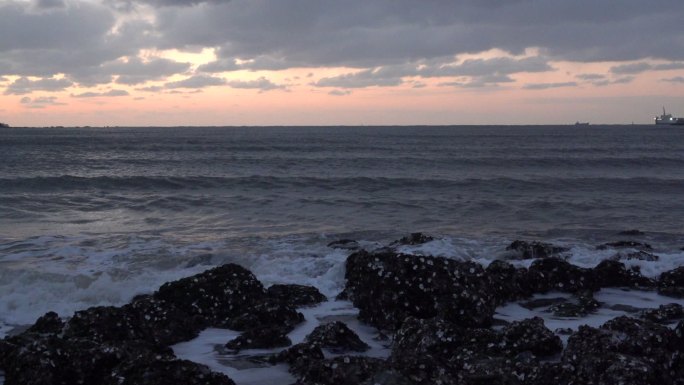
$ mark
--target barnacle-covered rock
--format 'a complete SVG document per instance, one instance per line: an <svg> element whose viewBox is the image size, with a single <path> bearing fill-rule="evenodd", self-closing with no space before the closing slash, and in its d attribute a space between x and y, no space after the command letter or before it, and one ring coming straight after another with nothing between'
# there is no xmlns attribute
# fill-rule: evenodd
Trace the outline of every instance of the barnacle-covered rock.
<svg viewBox="0 0 684 385"><path fill-rule="evenodd" d="M674 332L666 327L653 323L622 316L607 322L598 329L583 325L569 337L567 348L563 353L562 362L573 367L567 373L573 383L625 384L629 383L648 384L656 384L671 383L672 379L668 370L672 354L675 347L673 343Z"/></svg>
<svg viewBox="0 0 684 385"><path fill-rule="evenodd" d="M658 323L670 323L674 321L680 320L684 318L684 308L680 305L676 303L669 303L671 304L662 305L655 309L647 310L641 313L641 317L647 320Z"/></svg>
<svg viewBox="0 0 684 385"><path fill-rule="evenodd" d="M468 326L483 326L490 325L497 301L487 281L485 272L481 265L470 262L461 262L446 258L408 255L385 251L374 253L360 251L349 256L346 262L346 294L360 311L359 318L364 321L379 328L394 330L409 316L426 319L438 316L458 324Z"/></svg>
<svg viewBox="0 0 684 385"><path fill-rule="evenodd" d="M561 352L563 347L562 340L550 330L545 327L543 319L537 317L514 322L506 326L502 331L502 341L500 345L503 351L506 355L513 356L525 352L530 352L536 356L541 357L552 356Z"/></svg>
<svg viewBox="0 0 684 385"><path fill-rule="evenodd" d="M523 268L518 268L507 262L500 260L495 260L486 267L486 274L490 283L489 287L493 292L498 304L501 304L505 302L529 297L533 292L527 279L527 269Z"/></svg>
<svg viewBox="0 0 684 385"><path fill-rule="evenodd" d="M531 259L546 258L558 255L569 250L568 248L556 246L551 244L537 241L527 241L515 240L505 249L514 253L508 256L509 259Z"/></svg>
<svg viewBox="0 0 684 385"><path fill-rule="evenodd" d="M270 286L267 290L267 296L279 302L293 307L306 306L310 306L318 304L327 300L326 296L321 293L318 289L312 286L299 285L295 284L277 284Z"/></svg>
<svg viewBox="0 0 684 385"><path fill-rule="evenodd" d="M644 288L650 288L655 286L655 282L641 274L638 266L627 269L623 263L615 260L602 260L593 270L594 277L598 286L603 287L621 287Z"/></svg>
<svg viewBox="0 0 684 385"><path fill-rule="evenodd" d="M337 353L343 353L351 351L356 352L363 352L371 348L364 342L350 329L343 322L335 321L316 327L310 334L306 336L306 341L312 345L327 349Z"/></svg>
<svg viewBox="0 0 684 385"><path fill-rule="evenodd" d="M583 268L573 265L562 259L554 257L548 257L550 258L538 259L533 262L528 270L528 280L534 291L544 293L552 290L572 293L583 290L597 290L599 286L595 279L592 269Z"/></svg>
<svg viewBox="0 0 684 385"><path fill-rule="evenodd" d="M417 245L422 244L433 241L435 239L431 236L418 232L411 234L391 243L390 246L411 245Z"/></svg>
<svg viewBox="0 0 684 385"><path fill-rule="evenodd" d="M244 332L241 335L230 341L225 346L226 348L235 352L247 349L266 349L280 347L285 347L293 344L287 335L288 330L281 327L268 326L270 327L267 327L251 329Z"/></svg>
<svg viewBox="0 0 684 385"><path fill-rule="evenodd" d="M658 293L663 295L680 298L684 298L684 265L675 269L662 273L658 279L657 283L658 287Z"/></svg>
<svg viewBox="0 0 684 385"><path fill-rule="evenodd" d="M296 374L298 377L298 384L305 385L358 385L371 378L377 373L386 367L386 362L381 359L369 357L355 356L342 356L330 359L318 360L312 362Z"/></svg>
<svg viewBox="0 0 684 385"><path fill-rule="evenodd" d="M108 382L104 383L106 385L165 385L172 384L195 385L236 385L231 379L223 374L210 371L210 369L204 365L185 360L166 359L168 360L154 360L148 361L142 360L131 362L126 365L122 365L114 370Z"/></svg>

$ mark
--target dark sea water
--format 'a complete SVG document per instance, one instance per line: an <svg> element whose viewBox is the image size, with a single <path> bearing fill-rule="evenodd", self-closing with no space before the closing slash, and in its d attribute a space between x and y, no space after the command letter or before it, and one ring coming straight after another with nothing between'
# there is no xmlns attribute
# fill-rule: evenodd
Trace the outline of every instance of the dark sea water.
<svg viewBox="0 0 684 385"><path fill-rule="evenodd" d="M138 293L151 291L165 281L188 275L225 262L242 262L266 282L293 282L314 284L330 295L340 288L346 252L325 247L329 241L349 237L377 246L418 230L438 237L424 252L483 261L494 259L514 239L540 239L572 246L576 261L591 265L602 257L594 245L615 238L620 230L641 229L659 253L680 262L684 240L684 129L649 126L460 126L456 127L320 127L11 129L0 130L0 329L31 321L49 309L65 313L96 304L122 304ZM664 261L663 267L651 267L654 273L676 263Z"/></svg>

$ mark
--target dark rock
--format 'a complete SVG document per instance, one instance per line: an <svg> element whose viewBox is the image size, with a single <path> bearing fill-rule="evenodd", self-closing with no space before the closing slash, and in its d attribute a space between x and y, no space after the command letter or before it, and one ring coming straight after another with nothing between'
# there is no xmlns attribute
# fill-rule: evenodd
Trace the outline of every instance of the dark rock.
<svg viewBox="0 0 684 385"><path fill-rule="evenodd" d="M327 247L338 249L353 251L356 251L361 249L361 247L357 241L350 239L342 239L340 240L334 241L327 244Z"/></svg>
<svg viewBox="0 0 684 385"><path fill-rule="evenodd" d="M132 322L138 330L138 336L142 336L146 340L159 345L166 346L195 338L204 327L205 323L204 319L200 316L194 315L189 315L182 311L172 304L149 295L139 296L129 304L122 307L122 311L128 314Z"/></svg>
<svg viewBox="0 0 684 385"><path fill-rule="evenodd" d="M611 305L605 306L605 307L612 310L620 311L628 313L638 313L643 311L647 309L645 309L623 304L613 304L615 305Z"/></svg>
<svg viewBox="0 0 684 385"><path fill-rule="evenodd" d="M287 336L288 331L278 327L265 327L263 328L258 328L245 331L241 335L227 343L225 347L235 353L247 349L265 349L288 346L292 344L291 340Z"/></svg>
<svg viewBox="0 0 684 385"><path fill-rule="evenodd" d="M231 379L220 373L213 372L206 366L185 360L155 360L150 362L140 361L134 362L116 369L112 374L110 381L105 385L167 385L172 384L195 385L236 385Z"/></svg>
<svg viewBox="0 0 684 385"><path fill-rule="evenodd" d="M386 369L386 362L381 359L368 357L354 356L342 356L331 359L313 361L298 373L298 384L305 385L359 385L373 377L377 373Z"/></svg>
<svg viewBox="0 0 684 385"><path fill-rule="evenodd" d="M596 311L600 305L593 297L592 291L576 292L570 301L551 306L548 310L553 313L556 317L579 318L584 317Z"/></svg>
<svg viewBox="0 0 684 385"><path fill-rule="evenodd" d="M513 356L525 352L530 352L536 356L541 357L552 356L561 352L563 348L562 340L545 326L542 318L536 317L514 322L507 326L502 331L502 342L500 345L506 355Z"/></svg>
<svg viewBox="0 0 684 385"><path fill-rule="evenodd" d="M343 353L351 351L359 352L363 352L371 348L364 342L350 329L343 322L337 321L321 325L317 327L306 337L306 341L312 345L331 350L336 353Z"/></svg>
<svg viewBox="0 0 684 385"><path fill-rule="evenodd" d="M403 237L400 239L391 243L391 246L406 245L417 245L426 243L434 240L434 237L418 232L416 233L412 233L408 236Z"/></svg>
<svg viewBox="0 0 684 385"><path fill-rule="evenodd" d="M632 384L654 384L672 383L667 369L673 349L672 337L674 333L668 328L646 321L641 321L623 316L610 321L598 328L580 326L577 332L569 337L567 348L563 353L562 362L572 366L573 370L569 372L571 383Z"/></svg>
<svg viewBox="0 0 684 385"><path fill-rule="evenodd" d="M238 265L232 264L227 264L222 266L208 270L200 274L164 284L159 289L153 296L157 299L166 301L172 304L181 311L192 316L197 316L204 320L207 326L220 327L228 327L228 322L231 318L235 317L264 299L266 294L262 285L250 271Z"/></svg>
<svg viewBox="0 0 684 385"><path fill-rule="evenodd" d="M654 261L658 261L660 257L651 253L641 250L634 252L619 252L609 259L617 261L627 260L631 260Z"/></svg>
<svg viewBox="0 0 684 385"><path fill-rule="evenodd" d="M671 304L662 305L658 308L645 311L641 314L641 318L654 322L659 323L670 323L684 318L684 309L681 305L674 303L669 303Z"/></svg>
<svg viewBox="0 0 684 385"><path fill-rule="evenodd" d="M597 290L599 286L595 279L592 269L586 269L571 264L564 260L554 257L535 260L528 270L528 280L534 291L543 293L554 290L565 292L574 292L586 290Z"/></svg>
<svg viewBox="0 0 684 385"><path fill-rule="evenodd" d="M488 329L467 329L438 318L428 319L409 318L395 334L395 339L390 359L391 366L408 378L419 384L456 384L464 362L473 362L480 358L500 353L499 345L501 338L495 331Z"/></svg>
<svg viewBox="0 0 684 385"><path fill-rule="evenodd" d="M130 340L144 340L146 336L141 330L136 322L136 317L132 314L119 307L107 306L99 306L76 312L68 322L65 328L64 335L66 339L85 339L101 343L104 342L116 342Z"/></svg>
<svg viewBox="0 0 684 385"><path fill-rule="evenodd" d="M470 262L459 262L448 258L404 255L390 252L372 253L361 251L350 255L346 262L346 286L345 291L356 307L360 309L359 319L382 329L394 330L409 316L420 318L431 318L438 315L455 323L467 326L484 326L490 324L497 302L487 281L485 272L481 265Z"/></svg>
<svg viewBox="0 0 684 385"><path fill-rule="evenodd" d="M362 385L415 385L415 384L396 370L388 369L381 369L361 384Z"/></svg>
<svg viewBox="0 0 684 385"><path fill-rule="evenodd" d="M680 298L684 298L684 265L673 270L668 271L661 274L657 281L658 293L663 295Z"/></svg>
<svg viewBox="0 0 684 385"><path fill-rule="evenodd" d="M293 284L278 284L270 286L267 290L267 294L269 297L286 304L292 307L307 306L315 305L326 301L327 299L318 289L312 286L308 286Z"/></svg>
<svg viewBox="0 0 684 385"><path fill-rule="evenodd" d="M613 260L603 260L593 270L597 284L601 287L622 287L645 288L650 288L655 286L655 281L641 275L640 271L638 267L634 267L627 269L623 263Z"/></svg>
<svg viewBox="0 0 684 385"><path fill-rule="evenodd" d="M652 246L650 244L634 241L619 241L613 242L606 243L602 245L597 246L597 249L602 250L610 248L631 248L643 250L652 250Z"/></svg>
<svg viewBox="0 0 684 385"><path fill-rule="evenodd" d="M295 326L304 321L304 316L289 305L270 298L267 298L259 302L248 307L237 309L233 318L225 321L226 327L234 330L243 331L256 328L261 328L273 326L279 327L286 332L293 330Z"/></svg>
<svg viewBox="0 0 684 385"><path fill-rule="evenodd" d="M515 240L510 245L506 247L506 250L510 250L515 251L515 255L510 258L515 259L529 259L546 258L560 254L569 250L568 248L555 246L551 244L537 241L528 242L528 241Z"/></svg>
<svg viewBox="0 0 684 385"><path fill-rule="evenodd" d="M527 278L527 269L523 268L517 268L507 262L499 260L495 260L486 267L486 274L490 283L489 287L493 292L498 304L501 304L505 302L529 297L532 293L532 289L529 284Z"/></svg>
<svg viewBox="0 0 684 385"><path fill-rule="evenodd" d="M556 305L568 302L568 298L562 297L556 297L554 298L543 298L535 299L523 302L520 303L520 306L529 310L532 310L544 307L549 307L553 305Z"/></svg>
<svg viewBox="0 0 684 385"><path fill-rule="evenodd" d="M311 363L322 360L325 358L323 353L320 347L309 343L299 343L273 356L271 361L274 363L279 363L283 362L289 365L289 371L295 374L302 374Z"/></svg>
<svg viewBox="0 0 684 385"><path fill-rule="evenodd" d="M28 328L26 332L31 333L45 333L56 334L61 332L64 326L64 323L56 312L49 312L39 318L32 326Z"/></svg>
<svg viewBox="0 0 684 385"><path fill-rule="evenodd" d="M618 234L618 235L629 236L637 236L644 235L645 233L637 229L633 229L631 230L620 231Z"/></svg>

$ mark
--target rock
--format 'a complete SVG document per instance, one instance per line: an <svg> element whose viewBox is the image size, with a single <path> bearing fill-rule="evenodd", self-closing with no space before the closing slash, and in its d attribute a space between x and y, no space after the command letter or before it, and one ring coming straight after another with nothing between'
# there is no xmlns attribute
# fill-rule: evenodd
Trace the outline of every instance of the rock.
<svg viewBox="0 0 684 385"><path fill-rule="evenodd" d="M562 297L556 297L552 298L541 298L523 302L519 303L519 305L529 310L532 310L545 307L549 307L553 305L563 304L569 301L568 298Z"/></svg>
<svg viewBox="0 0 684 385"><path fill-rule="evenodd" d="M652 280L641 275L640 271L638 266L627 269L623 263L613 260L603 260L593 270L595 279L599 287L621 287L644 288L650 288L655 286L655 281Z"/></svg>
<svg viewBox="0 0 684 385"><path fill-rule="evenodd" d="M361 247L357 241L350 239L343 239L335 241L334 241L327 244L327 247L351 251L357 251L361 249Z"/></svg>
<svg viewBox="0 0 684 385"><path fill-rule="evenodd" d="M311 363L322 360L325 358L323 353L320 347L309 343L299 343L273 356L271 361L274 363L279 363L283 362L289 365L289 371L294 374L302 374Z"/></svg>
<svg viewBox="0 0 684 385"><path fill-rule="evenodd" d="M247 349L266 349L289 346L293 343L287 336L288 331L278 327L266 327L262 328L251 329L244 332L236 338L228 342L225 347L235 353Z"/></svg>
<svg viewBox="0 0 684 385"><path fill-rule="evenodd" d="M234 317L224 322L227 328L240 331L244 331L256 328L262 328L274 326L281 328L287 333L295 328L294 327L304 321L304 316L289 305L270 298L265 298L259 302L243 308L236 311Z"/></svg>
<svg viewBox="0 0 684 385"><path fill-rule="evenodd" d="M577 292L570 301L569 301L551 306L548 310L553 313L555 317L578 318L584 317L589 314L594 313L599 306L599 302L594 299L591 291L586 291L582 292Z"/></svg>
<svg viewBox="0 0 684 385"><path fill-rule="evenodd" d="M569 250L568 248L560 247L547 243L536 241L529 242L527 241L515 240L505 249L515 251L515 254L509 258L514 259L529 259L546 258L560 254Z"/></svg>
<svg viewBox="0 0 684 385"><path fill-rule="evenodd" d="M528 270L528 280L535 292L544 293L553 290L564 292L574 292L588 290L596 291L599 288L592 270L579 267L571 264L564 260L554 257L543 258L534 261Z"/></svg>
<svg viewBox="0 0 684 385"><path fill-rule="evenodd" d="M507 326L502 331L502 341L500 345L506 355L511 356L515 356L524 352L530 352L536 356L541 357L552 356L561 352L563 348L562 340L545 326L542 318L535 317L533 318L514 322Z"/></svg>
<svg viewBox="0 0 684 385"><path fill-rule="evenodd" d="M631 260L654 261L658 261L660 257L651 253L641 250L634 252L619 252L610 258L610 260L618 261L627 260Z"/></svg>
<svg viewBox="0 0 684 385"><path fill-rule="evenodd" d="M122 307L122 311L130 314L131 321L139 331L138 333L146 340L162 346L167 346L195 338L205 326L205 320L200 316L187 314L168 302L149 295L138 296L138 297L129 304Z"/></svg>
<svg viewBox="0 0 684 385"><path fill-rule="evenodd" d="M172 384L195 385L235 385L235 383L228 377L221 373L213 372L206 366L185 360L156 360L148 362L142 361L137 361L116 369L109 380L105 385L167 385Z"/></svg>
<svg viewBox="0 0 684 385"><path fill-rule="evenodd" d="M400 239L391 243L390 246L409 245L418 245L433 241L434 239L433 237L419 232L415 232L417 233L412 233L408 236L403 237Z"/></svg>
<svg viewBox="0 0 684 385"><path fill-rule="evenodd" d="M493 292L498 304L502 304L505 302L529 297L533 292L527 280L527 269L523 268L517 268L507 262L499 260L495 260L486 267L486 275L490 283L489 287Z"/></svg>
<svg viewBox="0 0 684 385"><path fill-rule="evenodd" d="M364 352L370 348L367 344L360 339L356 334L343 323L339 321L335 321L316 327L306 338L306 342L313 345L330 350L335 353L345 353L351 351L360 352Z"/></svg>
<svg viewBox="0 0 684 385"><path fill-rule="evenodd" d="M567 347L562 356L562 363L572 366L573 370L568 372L570 383L632 384L658 384L671 383L670 373L662 368L667 368L674 346L672 342L673 332L668 328L652 323L623 316L610 321L598 328L582 326L569 337Z"/></svg>
<svg viewBox="0 0 684 385"><path fill-rule="evenodd" d="M356 356L343 356L335 358L313 361L300 372L298 374L298 384L305 385L358 385L369 379L386 367L385 361L377 358Z"/></svg>
<svg viewBox="0 0 684 385"><path fill-rule="evenodd" d="M425 319L409 318L402 325L395 335L395 340L390 358L390 363L393 368L417 384L457 384L461 370L465 364L474 362L483 357L500 354L499 344L501 340L500 336L494 331L490 329L467 329L439 318Z"/></svg>
<svg viewBox="0 0 684 385"><path fill-rule="evenodd" d="M662 305L658 308L645 311L641 313L641 318L654 322L659 323L670 323L684 318L684 309L681 305L674 303L669 303L671 304Z"/></svg>
<svg viewBox="0 0 684 385"><path fill-rule="evenodd" d="M397 371L392 369L381 369L373 374L373 375L360 385L415 385L414 383Z"/></svg>
<svg viewBox="0 0 684 385"><path fill-rule="evenodd" d="M663 273L662 273L657 281L658 291L659 294L679 298L684 298L684 265L677 268Z"/></svg>
<svg viewBox="0 0 684 385"><path fill-rule="evenodd" d="M610 248L631 248L643 250L652 250L652 246L650 244L629 240L631 241L621 241L605 243L605 244L597 246L597 250L604 250Z"/></svg>
<svg viewBox="0 0 684 385"><path fill-rule="evenodd" d="M637 229L633 229L631 230L620 231L618 234L618 235L629 236L636 236L645 235L645 233Z"/></svg>
<svg viewBox="0 0 684 385"><path fill-rule="evenodd" d="M64 323L56 312L49 312L39 318L32 326L28 328L26 332L31 333L45 333L56 334L61 332L64 326Z"/></svg>
<svg viewBox="0 0 684 385"><path fill-rule="evenodd" d="M292 307L309 306L315 305L326 301L327 299L318 289L312 286L308 286L293 284L278 284L270 286L267 290L267 295L271 298L286 304Z"/></svg>
<svg viewBox="0 0 684 385"><path fill-rule="evenodd" d="M262 285L250 271L238 265L232 264L227 264L222 266L208 270L200 274L163 284L153 296L157 299L166 301L190 316L197 316L204 320L206 326L219 327L227 327L230 320L266 298L266 294Z"/></svg>
<svg viewBox="0 0 684 385"><path fill-rule="evenodd" d="M490 324L497 302L488 284L485 272L481 265L470 262L462 262L440 257L415 256L386 252L372 253L361 251L349 256L346 262L346 282L345 293L359 310L359 319L381 329L395 330L409 316L420 318L431 318L438 315L455 323L466 326L485 326Z"/></svg>

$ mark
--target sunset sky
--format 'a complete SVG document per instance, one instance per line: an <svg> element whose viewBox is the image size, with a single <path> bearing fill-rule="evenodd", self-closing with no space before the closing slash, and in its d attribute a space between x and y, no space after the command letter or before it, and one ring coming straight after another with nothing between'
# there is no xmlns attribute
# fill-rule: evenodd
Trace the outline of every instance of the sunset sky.
<svg viewBox="0 0 684 385"><path fill-rule="evenodd" d="M684 116L684 0L599 0L419 0L0 0L0 121L16 126L64 126L297 125L467 124L570 124L580 120L595 123L651 123L663 106L678 116Z"/></svg>

